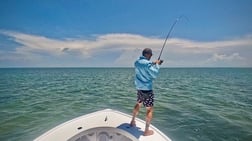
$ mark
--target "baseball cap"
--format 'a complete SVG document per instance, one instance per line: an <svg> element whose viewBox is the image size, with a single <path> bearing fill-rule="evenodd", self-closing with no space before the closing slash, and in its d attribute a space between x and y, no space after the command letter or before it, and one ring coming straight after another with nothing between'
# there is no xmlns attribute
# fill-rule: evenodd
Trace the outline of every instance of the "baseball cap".
<svg viewBox="0 0 252 141"><path fill-rule="evenodd" d="M152 50L149 48L145 48L142 52L143 57L145 54L151 54L152 56Z"/></svg>

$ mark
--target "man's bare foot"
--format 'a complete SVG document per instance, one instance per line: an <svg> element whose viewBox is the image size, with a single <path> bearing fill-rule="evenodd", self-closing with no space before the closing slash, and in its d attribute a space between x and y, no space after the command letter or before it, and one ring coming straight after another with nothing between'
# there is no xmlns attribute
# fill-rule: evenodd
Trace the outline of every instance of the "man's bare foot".
<svg viewBox="0 0 252 141"><path fill-rule="evenodd" d="M154 134L154 131L152 130L147 130L149 131L145 131L143 135L144 136L149 136Z"/></svg>
<svg viewBox="0 0 252 141"><path fill-rule="evenodd" d="M136 125L135 121L131 121L130 125L131 127L135 127Z"/></svg>

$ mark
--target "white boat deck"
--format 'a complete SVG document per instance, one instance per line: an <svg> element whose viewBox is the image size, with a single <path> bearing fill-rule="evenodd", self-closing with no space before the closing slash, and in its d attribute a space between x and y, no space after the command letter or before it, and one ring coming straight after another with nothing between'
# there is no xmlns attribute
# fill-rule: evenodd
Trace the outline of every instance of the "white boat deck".
<svg viewBox="0 0 252 141"><path fill-rule="evenodd" d="M143 131L145 127L145 121L141 120L137 118L136 121L136 127L131 127L129 124L132 116L115 110L107 109L82 116L81 116L74 119L61 124L50 130L45 133L39 137L34 140L37 141L172 141L168 137L152 125L151 124L150 129L154 131L154 135L148 136L143 136Z"/></svg>

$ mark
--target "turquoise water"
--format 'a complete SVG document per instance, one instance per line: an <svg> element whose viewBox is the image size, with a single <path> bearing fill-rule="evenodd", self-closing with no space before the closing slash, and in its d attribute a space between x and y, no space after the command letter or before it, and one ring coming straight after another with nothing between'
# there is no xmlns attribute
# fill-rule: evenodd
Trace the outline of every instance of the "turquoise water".
<svg viewBox="0 0 252 141"><path fill-rule="evenodd" d="M16 140L27 141L32 140L46 131L61 123L81 115L107 108L115 109L130 114L135 103L136 95L134 84L134 70L131 68L43 68L29 68L23 69L0 69L0 140L3 141L7 140L12 141ZM175 141L252 141L252 69L247 68L218 68L181 68L177 69L173 68L162 69L158 78L154 83L155 100L155 107L153 124ZM144 108L142 108L139 117L144 119Z"/></svg>

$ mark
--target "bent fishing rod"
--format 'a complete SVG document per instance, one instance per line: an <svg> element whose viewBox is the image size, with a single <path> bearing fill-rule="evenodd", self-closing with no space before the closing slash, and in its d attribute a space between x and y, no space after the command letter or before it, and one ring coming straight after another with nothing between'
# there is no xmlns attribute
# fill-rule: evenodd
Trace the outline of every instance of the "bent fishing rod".
<svg viewBox="0 0 252 141"><path fill-rule="evenodd" d="M170 29L163 44L162 48L159 55L158 60L162 61L161 62L162 64L163 60L160 60L163 50L169 37L170 37L170 35L174 27L181 18L184 17L187 19L185 16L181 16L175 20Z"/></svg>

